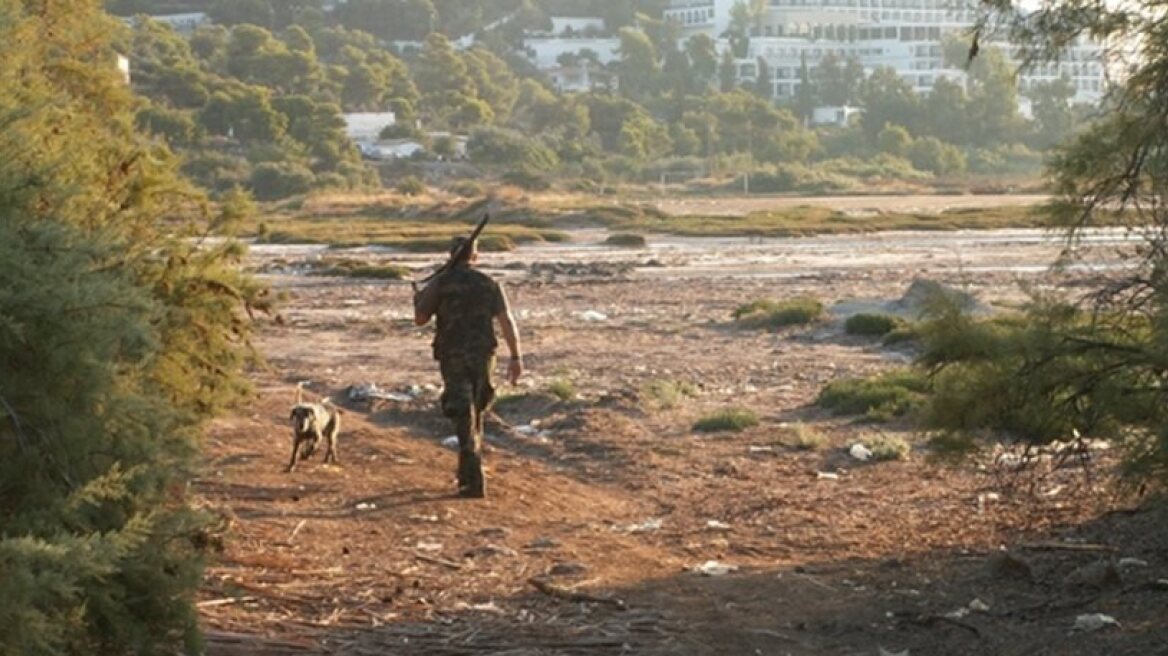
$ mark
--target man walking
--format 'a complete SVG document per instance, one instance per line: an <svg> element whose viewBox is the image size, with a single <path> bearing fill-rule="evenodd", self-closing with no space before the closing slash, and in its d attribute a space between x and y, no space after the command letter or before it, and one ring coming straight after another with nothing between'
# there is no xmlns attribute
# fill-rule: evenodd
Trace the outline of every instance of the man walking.
<svg viewBox="0 0 1168 656"><path fill-rule="evenodd" d="M454 422L459 443L458 494L464 497L485 498L485 482L482 467L483 418L496 396L491 379L498 342L495 336L493 320L498 320L509 353L508 380L515 385L523 370L518 332L502 287L487 275L472 268L477 259L477 242L464 249L466 237L458 237L452 246L451 257L458 257L447 270L436 277L414 296L415 323L420 326L427 324L432 316L437 316L437 326L433 344L433 356L439 363L444 385L441 401L443 413Z"/></svg>

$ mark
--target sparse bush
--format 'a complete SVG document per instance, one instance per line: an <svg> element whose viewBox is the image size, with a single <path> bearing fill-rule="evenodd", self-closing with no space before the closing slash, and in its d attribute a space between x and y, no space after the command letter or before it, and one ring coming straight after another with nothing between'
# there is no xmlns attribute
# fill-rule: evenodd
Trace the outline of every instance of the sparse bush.
<svg viewBox="0 0 1168 656"><path fill-rule="evenodd" d="M912 449L911 444L900 436L880 434L866 437L860 441L871 451L873 460L880 461L902 460L907 459Z"/></svg>
<svg viewBox="0 0 1168 656"><path fill-rule="evenodd" d="M826 441L825 436L814 428L803 423L799 422L785 428L780 440L783 445L799 450L811 451L820 449Z"/></svg>
<svg viewBox="0 0 1168 656"><path fill-rule="evenodd" d="M921 374L911 370L900 370L886 373L872 378L862 379L851 378L833 381L824 387L817 400L818 405L839 415L865 415L872 420L884 420L902 416L921 406L929 389L929 380Z"/></svg>
<svg viewBox="0 0 1168 656"><path fill-rule="evenodd" d="M615 233L608 236L605 241L606 245L625 247L643 248L647 244L646 239L643 235L634 233Z"/></svg>
<svg viewBox="0 0 1168 656"><path fill-rule="evenodd" d="M861 313L849 317L844 325L846 333L852 335L875 336L883 336L888 334L904 324L903 320L892 315L884 314Z"/></svg>
<svg viewBox="0 0 1168 656"><path fill-rule="evenodd" d="M313 271L313 275L339 276L353 278L388 279L405 279L409 274L409 269L400 265L386 264L374 265L355 260L346 258L337 260L325 260Z"/></svg>
<svg viewBox="0 0 1168 656"><path fill-rule="evenodd" d="M450 185L449 190L453 193L465 198L475 198L484 195L484 188L482 184L473 180L459 180Z"/></svg>
<svg viewBox="0 0 1168 656"><path fill-rule="evenodd" d="M818 320L824 315L824 305L813 298L799 297L780 302L766 299L756 300L738 307L733 314L738 325L747 328L763 328L770 329L794 325L805 325Z"/></svg>
<svg viewBox="0 0 1168 656"><path fill-rule="evenodd" d="M648 382L642 389L642 395L654 405L659 408L666 409L677 407L687 398L693 397L698 394L698 388L692 383L685 381L658 379Z"/></svg>
<svg viewBox="0 0 1168 656"><path fill-rule="evenodd" d="M513 185L529 191L542 191L551 188L551 179L544 173L529 169L514 169L508 171L503 174L502 179L505 183Z"/></svg>
<svg viewBox="0 0 1168 656"><path fill-rule="evenodd" d="M251 177L251 188L256 198L260 200L274 200L306 192L312 187L315 177L311 170L301 165L289 162L264 162L254 167Z"/></svg>
<svg viewBox="0 0 1168 656"><path fill-rule="evenodd" d="M891 346L919 340L919 328L914 324L905 322L885 334L882 340L882 344L886 346Z"/></svg>
<svg viewBox="0 0 1168 656"><path fill-rule="evenodd" d="M548 386L548 391L560 400L565 402L573 400L577 398L578 394L577 390L574 384L566 378L561 377L552 381Z"/></svg>
<svg viewBox="0 0 1168 656"><path fill-rule="evenodd" d="M741 408L727 408L701 417L693 426L693 430L699 432L734 431L740 431L759 424L759 419L753 411Z"/></svg>
<svg viewBox="0 0 1168 656"><path fill-rule="evenodd" d="M422 180L415 176L411 175L403 178L398 181L395 186L396 191L406 196L417 196L424 195L427 191L427 186Z"/></svg>

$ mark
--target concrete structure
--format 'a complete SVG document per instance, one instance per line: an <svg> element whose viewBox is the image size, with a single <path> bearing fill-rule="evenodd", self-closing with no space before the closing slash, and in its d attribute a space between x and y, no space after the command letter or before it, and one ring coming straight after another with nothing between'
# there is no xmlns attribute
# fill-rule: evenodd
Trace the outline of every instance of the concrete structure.
<svg viewBox="0 0 1168 656"><path fill-rule="evenodd" d="M976 18L974 0L769 0L766 10L752 20L747 56L736 60L740 82L756 83L759 57L765 59L775 100L788 99L797 93L803 61L812 70L827 53L856 58L868 72L879 66L893 67L918 93L928 93L941 75L960 81L966 76L962 70L947 68L941 51L941 40L949 34L964 34ZM1062 62L1044 64L1019 76L1019 88L1023 91L1040 82L1067 76L1077 90L1076 102L1098 103L1106 87L1101 47L1083 42L1070 49ZM721 54L730 44L723 36L731 26L732 9L740 0L670 0L663 16L681 26L683 39L701 32L716 40Z"/></svg>
<svg viewBox="0 0 1168 656"><path fill-rule="evenodd" d="M386 112L365 112L347 113L342 115L346 125L345 130L347 136L355 142L374 142L379 140L381 131L385 128L396 124L396 115L391 111Z"/></svg>
<svg viewBox="0 0 1168 656"><path fill-rule="evenodd" d="M813 109L810 121L812 125L834 125L842 127L848 125L851 120L856 116L862 113L862 109L857 107L847 106L822 106Z"/></svg>
<svg viewBox="0 0 1168 656"><path fill-rule="evenodd" d="M596 17L577 18L563 17L551 17L552 28L550 34L562 36L599 36L604 34L606 29L604 20Z"/></svg>
<svg viewBox="0 0 1168 656"><path fill-rule="evenodd" d="M577 66L559 66L545 71L555 88L562 92L583 92L595 90L616 91L619 87L618 76L611 72L585 61Z"/></svg>
<svg viewBox="0 0 1168 656"><path fill-rule="evenodd" d="M619 60L618 50L621 42L616 38L535 36L524 39L524 48L529 59L541 70L548 70L560 66L559 57L564 54L578 54L587 51L593 54L598 63L606 65Z"/></svg>

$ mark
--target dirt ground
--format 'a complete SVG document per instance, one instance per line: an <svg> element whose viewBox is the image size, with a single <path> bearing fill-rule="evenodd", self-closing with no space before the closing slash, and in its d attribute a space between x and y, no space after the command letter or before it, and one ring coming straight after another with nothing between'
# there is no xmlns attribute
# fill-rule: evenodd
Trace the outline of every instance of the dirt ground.
<svg viewBox="0 0 1168 656"><path fill-rule="evenodd" d="M518 315L529 371L488 423L488 499L474 502L453 497L455 453L440 442L453 431L436 409L438 369L429 356L430 328L414 328L405 284L303 276L301 264L322 254L316 247L256 247L251 261L284 296L283 323L265 322L257 339L268 365L255 371L255 402L211 427L205 472L195 485L200 502L226 519L223 552L209 565L199 602L211 654L425 654L767 654L1168 654L1168 552L1165 513L1110 488L1112 458L1096 451L1088 464L1013 473L990 459L954 467L931 461L923 438L904 428L829 416L813 406L818 391L830 380L903 366L912 354L843 334L843 315L899 298L917 276L964 288L988 307L1017 303L1022 283L1086 290L1111 264L1111 237L1100 232L1095 266L1055 275L1046 271L1059 246L1037 231L899 234L772 240L651 238L647 250L621 250L600 246L604 234L580 232L571 243L483 256L483 268L504 280ZM344 407L339 467L308 460L290 475L283 471L291 444L287 418L297 380ZM811 294L834 309L832 322L777 332L741 331L728 318L743 301ZM853 460L847 448L875 433L896 434L917 445L906 460L876 463ZM753 409L761 424L740 432L695 433L691 426L702 415L731 406ZM424 268L428 258L357 249L345 255ZM398 398L350 401L348 388L370 383ZM687 384L693 396L666 400L650 390L662 381ZM790 439L799 430L823 435L819 448L797 448ZM1119 623L1094 630L1075 623L1103 613Z"/></svg>

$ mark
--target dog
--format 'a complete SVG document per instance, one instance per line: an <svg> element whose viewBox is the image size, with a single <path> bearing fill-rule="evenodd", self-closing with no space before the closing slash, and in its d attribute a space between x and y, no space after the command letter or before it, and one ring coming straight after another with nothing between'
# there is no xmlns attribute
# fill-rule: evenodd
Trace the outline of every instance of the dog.
<svg viewBox="0 0 1168 656"><path fill-rule="evenodd" d="M290 417L293 429L292 450L291 457L285 472L293 472L298 459L303 460L313 455L320 441L324 440L326 447L324 462L338 464L337 447L337 438L340 428L340 409L335 407L328 400L318 403L305 403L302 397L302 387L297 385L296 403L291 410Z"/></svg>

